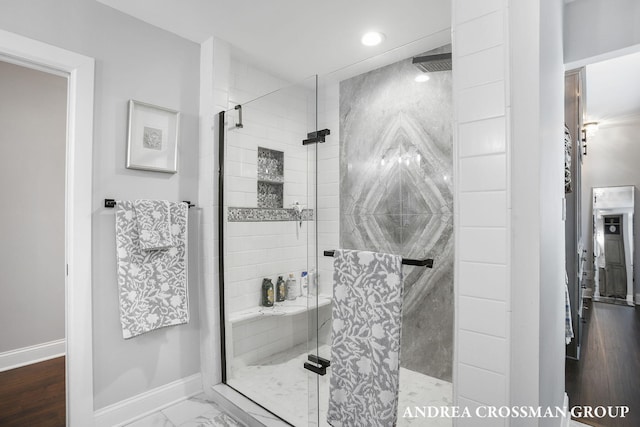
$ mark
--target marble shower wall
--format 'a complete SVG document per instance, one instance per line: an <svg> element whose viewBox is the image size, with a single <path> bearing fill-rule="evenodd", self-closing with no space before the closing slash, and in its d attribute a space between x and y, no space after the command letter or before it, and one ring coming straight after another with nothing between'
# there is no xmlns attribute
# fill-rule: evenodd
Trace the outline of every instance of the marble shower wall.
<svg viewBox="0 0 640 427"><path fill-rule="evenodd" d="M412 258L434 258L434 268L403 266L405 293L403 314L401 367L451 382L453 350L453 241L452 135L453 116L451 71L430 73L430 81L419 83L413 79L420 73L410 58L340 82L340 247L393 253Z"/></svg>

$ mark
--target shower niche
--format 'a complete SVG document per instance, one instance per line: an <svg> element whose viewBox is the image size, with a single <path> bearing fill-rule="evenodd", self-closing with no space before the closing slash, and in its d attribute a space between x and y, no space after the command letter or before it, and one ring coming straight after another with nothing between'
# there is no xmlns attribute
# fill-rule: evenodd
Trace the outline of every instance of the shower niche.
<svg viewBox="0 0 640 427"><path fill-rule="evenodd" d="M262 147L258 147L257 156L257 207L262 208L280 209L284 208L283 193L284 195L284 152L270 149Z"/></svg>

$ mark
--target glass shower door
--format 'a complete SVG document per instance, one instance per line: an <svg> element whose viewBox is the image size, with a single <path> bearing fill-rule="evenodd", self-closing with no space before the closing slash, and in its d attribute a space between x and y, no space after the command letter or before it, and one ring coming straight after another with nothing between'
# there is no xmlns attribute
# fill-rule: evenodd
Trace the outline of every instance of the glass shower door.
<svg viewBox="0 0 640 427"><path fill-rule="evenodd" d="M404 296L398 408L452 403L451 380L453 345L453 270L451 70L432 72L428 84L415 60L431 55L435 41L427 38L385 54L259 97L231 91L231 108L226 115L223 172L222 250L225 376L224 382L294 426L325 426L330 393L333 259L330 252L340 248L392 253L411 259L436 258L432 269L411 265L403 267ZM277 301L281 284L290 299ZM451 426L450 420L442 419L433 425ZM296 283L285 286L291 272ZM398 418L398 427L411 422Z"/></svg>
<svg viewBox="0 0 640 427"><path fill-rule="evenodd" d="M317 336L318 294L314 281L316 270L316 191L315 187L316 147L313 141L316 129L316 77L245 102L247 94L239 91L230 93L231 107L225 114L223 151L221 165L223 181L222 202L222 287L224 318L224 381L239 392L292 425L305 426L318 424L317 397L313 399L322 367L313 356L318 354Z"/></svg>
<svg viewBox="0 0 640 427"><path fill-rule="evenodd" d="M318 128L332 131L325 142L317 145L317 206L319 297L332 295L333 259L323 253L337 248L397 254L410 261L434 260L432 264L416 262L402 267L403 296L398 383L398 427L425 421L401 417L406 407L452 405L453 309L453 208L452 71L444 63L436 72L429 61L450 51L450 45L439 46L435 40L425 38L403 47L321 76L318 83ZM331 360L331 311L320 308L318 318L318 352L335 365L340 360ZM325 427L330 395L329 374L318 379L319 425ZM450 418L429 419L428 425L451 426Z"/></svg>

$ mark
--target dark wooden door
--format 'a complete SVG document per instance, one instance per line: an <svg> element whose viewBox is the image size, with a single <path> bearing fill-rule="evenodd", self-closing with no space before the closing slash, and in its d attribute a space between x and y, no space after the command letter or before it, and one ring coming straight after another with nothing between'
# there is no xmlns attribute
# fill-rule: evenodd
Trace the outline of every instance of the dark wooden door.
<svg viewBox="0 0 640 427"><path fill-rule="evenodd" d="M624 243L622 225L622 215L604 216L604 247L606 264L605 271L606 277L604 290L600 289L600 294L605 297L626 298L626 292L627 282Z"/></svg>

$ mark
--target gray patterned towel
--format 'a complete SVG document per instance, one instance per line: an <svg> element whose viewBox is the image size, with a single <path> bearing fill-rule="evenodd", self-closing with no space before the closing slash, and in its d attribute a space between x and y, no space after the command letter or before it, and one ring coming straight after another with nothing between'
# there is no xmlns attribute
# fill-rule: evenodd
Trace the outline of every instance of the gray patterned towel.
<svg viewBox="0 0 640 427"><path fill-rule="evenodd" d="M391 427L396 424L398 399L400 343L403 293L401 257L393 255L351 250L336 250L334 264L330 394L327 421L332 427Z"/></svg>
<svg viewBox="0 0 640 427"><path fill-rule="evenodd" d="M136 200L134 204L140 247L143 250L149 250L166 249L174 246L171 230L170 203L164 200Z"/></svg>
<svg viewBox="0 0 640 427"><path fill-rule="evenodd" d="M188 323L189 319L187 277L187 206L183 203L170 203L171 231L174 246L168 249L147 251L141 249L134 205L132 201L118 201L116 207L116 233L117 267L120 307L120 316L124 338L127 339L166 326Z"/></svg>

